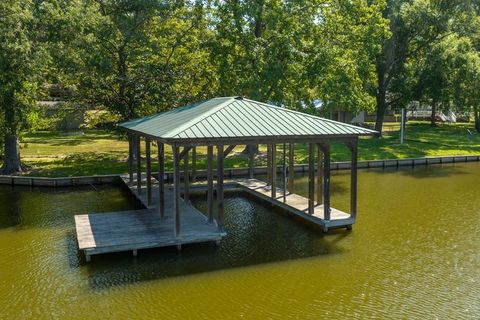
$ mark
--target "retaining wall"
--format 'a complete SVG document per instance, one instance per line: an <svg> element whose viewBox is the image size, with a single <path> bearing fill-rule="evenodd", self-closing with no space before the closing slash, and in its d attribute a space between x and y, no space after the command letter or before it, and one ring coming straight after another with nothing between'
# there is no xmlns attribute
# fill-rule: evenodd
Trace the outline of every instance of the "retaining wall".
<svg viewBox="0 0 480 320"><path fill-rule="evenodd" d="M0 185L13 185L34 186L57 187L74 186L98 184L107 184L117 182L121 175L108 175L54 178L21 176L0 176ZM358 168L380 168L410 166L413 167L419 165L458 163L480 161L480 155L475 155L471 156L451 156L433 157L400 159L374 160L358 161ZM224 170L224 177L244 176L248 176L248 168L228 168ZM351 166L350 162L331 162L331 170L348 170ZM308 164L299 164L294 167L295 172L308 172ZM261 175L266 174L268 168L264 167L254 167L254 175ZM196 177L200 179L206 178L206 170L196 170ZM173 172L166 172L166 180L173 180ZM278 173L282 172L282 166L277 166Z"/></svg>

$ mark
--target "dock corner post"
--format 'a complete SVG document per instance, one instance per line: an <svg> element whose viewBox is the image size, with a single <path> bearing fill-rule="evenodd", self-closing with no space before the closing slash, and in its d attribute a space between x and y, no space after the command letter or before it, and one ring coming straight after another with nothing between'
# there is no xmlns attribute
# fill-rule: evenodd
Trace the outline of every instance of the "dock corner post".
<svg viewBox="0 0 480 320"><path fill-rule="evenodd" d="M294 193L294 147L294 143L290 143L289 146L289 152L288 171L288 191L290 194Z"/></svg>
<svg viewBox="0 0 480 320"><path fill-rule="evenodd" d="M133 185L134 177L134 150L133 145L134 143L133 136L131 133L127 133L128 137L129 153L128 163L129 165L129 181L130 185Z"/></svg>
<svg viewBox="0 0 480 320"><path fill-rule="evenodd" d="M248 145L249 157L249 178L252 179L254 178L254 146L252 145Z"/></svg>
<svg viewBox="0 0 480 320"><path fill-rule="evenodd" d="M283 202L286 203L287 187L287 176L286 157L286 143L283 143L283 151L282 155L283 159L282 168L282 178L283 182L282 184L283 198Z"/></svg>
<svg viewBox="0 0 480 320"><path fill-rule="evenodd" d="M187 204L190 202L189 197L189 151L189 147L185 146L183 152L184 152L184 156L183 160L184 164L184 200Z"/></svg>
<svg viewBox="0 0 480 320"><path fill-rule="evenodd" d="M358 178L357 179L358 169L358 138L354 138L349 145L349 148L351 152L351 192L350 213L352 218L356 219L357 209L357 196L358 188L357 184Z"/></svg>
<svg viewBox="0 0 480 320"><path fill-rule="evenodd" d="M208 145L207 148L207 195L208 217L208 221L209 223L213 223L214 219L214 213L213 192L213 145Z"/></svg>
<svg viewBox="0 0 480 320"><path fill-rule="evenodd" d="M147 195L147 205L151 207L152 201L152 194L151 173L151 142L150 138L145 138L145 142L146 162L146 175Z"/></svg>
<svg viewBox="0 0 480 320"><path fill-rule="evenodd" d="M159 141L157 141L158 151L158 171L159 193L159 210L161 218L163 219L165 214L165 209L164 188L165 182L164 178L165 174L164 148L164 144Z"/></svg>
<svg viewBox="0 0 480 320"><path fill-rule="evenodd" d="M271 147L271 196L272 198L276 198L276 177L277 171L276 152L276 144L272 144Z"/></svg>
<svg viewBox="0 0 480 320"><path fill-rule="evenodd" d="M191 180L194 184L196 181L196 173L197 155L196 149L195 145L192 149L192 156L191 173Z"/></svg>
<svg viewBox="0 0 480 320"><path fill-rule="evenodd" d="M179 191L180 183L180 170L179 166L180 162L179 157L179 147L175 143L172 147L173 155L173 167L174 171L173 178L173 198L174 196L173 202L174 214L173 212L174 218L174 231L175 237L178 237L180 233L180 209L179 205L180 189Z"/></svg>
<svg viewBox="0 0 480 320"><path fill-rule="evenodd" d="M217 168L218 166L217 173L217 206L218 210L217 215L218 215L217 220L219 231L222 232L224 231L224 196L223 191L224 185L223 187L224 181L224 168L223 145L217 145Z"/></svg>
<svg viewBox="0 0 480 320"><path fill-rule="evenodd" d="M266 169L267 179L267 185L271 185L271 145L269 144L267 144L267 165Z"/></svg>
<svg viewBox="0 0 480 320"><path fill-rule="evenodd" d="M137 174L137 190L138 194L141 194L142 190L142 182L141 171L142 167L141 158L141 139L140 135L137 135L135 140L136 146Z"/></svg>
<svg viewBox="0 0 480 320"><path fill-rule="evenodd" d="M319 144L318 146L317 165L317 205L322 205L323 203L323 153L321 148Z"/></svg>
<svg viewBox="0 0 480 320"><path fill-rule="evenodd" d="M323 176L324 202L324 219L326 220L330 220L330 215L331 211L330 206L330 146L329 142L326 142L328 143L322 144L322 149L324 156L324 165L323 167L324 171Z"/></svg>
<svg viewBox="0 0 480 320"><path fill-rule="evenodd" d="M309 147L309 165L308 186L308 214L313 215L314 213L314 205L315 183L315 144L310 142Z"/></svg>

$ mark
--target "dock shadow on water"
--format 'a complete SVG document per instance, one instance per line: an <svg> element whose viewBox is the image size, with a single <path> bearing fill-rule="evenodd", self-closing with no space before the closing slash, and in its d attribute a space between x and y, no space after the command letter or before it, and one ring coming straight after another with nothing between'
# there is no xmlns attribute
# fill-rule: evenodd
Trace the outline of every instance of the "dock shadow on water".
<svg viewBox="0 0 480 320"><path fill-rule="evenodd" d="M334 231L327 235L288 216L274 211L269 207L251 200L245 194L235 191L226 191L225 196L225 224L227 235L218 246L214 243L184 245L179 253L174 247L139 250L137 257L132 257L131 252L118 253L94 256L91 263L82 265L87 271L89 285L92 290L101 290L113 287L139 282L191 275L222 270L317 256L337 254L342 250L335 244L349 234L344 230ZM192 204L204 213L208 210L203 196L191 195Z"/></svg>

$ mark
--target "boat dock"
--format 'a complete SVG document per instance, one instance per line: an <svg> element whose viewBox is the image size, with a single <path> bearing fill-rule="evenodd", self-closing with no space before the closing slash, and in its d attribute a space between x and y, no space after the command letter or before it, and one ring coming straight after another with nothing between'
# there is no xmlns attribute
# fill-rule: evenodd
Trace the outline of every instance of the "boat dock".
<svg viewBox="0 0 480 320"><path fill-rule="evenodd" d="M286 192L285 198L282 189L276 187L276 195L273 199L271 196L272 187L265 182L257 179L234 179L235 183L244 191L285 211L301 219L320 226L326 231L331 228L339 228L344 227L350 230L355 221L355 217L338 209L330 208L330 219L328 220L324 218L324 207L322 204L314 206L313 214L308 214L308 199L298 194Z"/></svg>
<svg viewBox="0 0 480 320"><path fill-rule="evenodd" d="M90 261L92 255L106 253L125 251L132 251L135 256L140 249L174 246L180 247L184 244L207 242L219 242L227 233L219 231L216 222L208 223L207 218L201 212L180 198L179 205L182 212L181 218L182 231L177 237L175 233L173 212L173 193L169 188L165 188L165 214L162 219L159 209L158 183L152 184L152 201L150 206L146 205L147 189L142 183L142 190L139 195L134 184L129 184L126 179L122 179L133 195L142 203L145 209L116 212L75 215L75 222L77 238L79 249L84 252L87 262Z"/></svg>

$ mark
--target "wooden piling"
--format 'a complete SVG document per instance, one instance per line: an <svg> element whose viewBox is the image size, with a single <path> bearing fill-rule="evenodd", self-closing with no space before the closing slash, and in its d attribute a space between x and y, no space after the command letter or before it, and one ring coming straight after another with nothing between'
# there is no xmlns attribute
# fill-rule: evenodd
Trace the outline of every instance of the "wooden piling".
<svg viewBox="0 0 480 320"><path fill-rule="evenodd" d="M214 146L211 145L207 146L207 199L208 215L208 219L209 223L213 223L214 219L213 186L213 147Z"/></svg>
<svg viewBox="0 0 480 320"><path fill-rule="evenodd" d="M159 210L161 218L163 219L165 215L165 183L164 179L165 175L164 154L164 144L159 141L157 141L158 151L158 170L159 192Z"/></svg>
<svg viewBox="0 0 480 320"><path fill-rule="evenodd" d="M308 213L313 216L314 210L314 206L315 184L315 144L310 142L309 147L309 165L308 186Z"/></svg>
<svg viewBox="0 0 480 320"><path fill-rule="evenodd" d="M146 175L147 195L147 202L148 206L151 206L152 202L152 191L151 170L151 140L148 138L145 139L146 155Z"/></svg>

